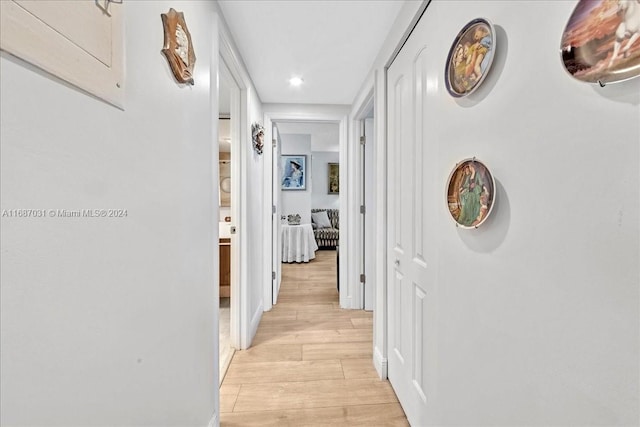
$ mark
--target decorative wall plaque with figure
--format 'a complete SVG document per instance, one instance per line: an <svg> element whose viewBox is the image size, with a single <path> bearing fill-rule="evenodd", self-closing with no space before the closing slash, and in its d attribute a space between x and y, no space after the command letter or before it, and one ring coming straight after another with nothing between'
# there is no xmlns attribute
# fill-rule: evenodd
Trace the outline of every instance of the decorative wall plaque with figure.
<svg viewBox="0 0 640 427"><path fill-rule="evenodd" d="M496 43L495 32L492 24L485 19L477 18L468 23L457 35L450 49L447 60L445 74L445 82L447 90L453 97L463 97L471 94L479 87L488 73L493 61Z"/></svg>
<svg viewBox="0 0 640 427"><path fill-rule="evenodd" d="M167 14L161 14L164 30L164 45L162 52L165 56L175 77L178 82L183 83L194 84L193 72L196 59L191 37L186 24L183 13L171 8Z"/></svg>
<svg viewBox="0 0 640 427"><path fill-rule="evenodd" d="M261 155L263 151L264 137L264 127L258 123L252 123L252 139L253 147L257 154Z"/></svg>
<svg viewBox="0 0 640 427"><path fill-rule="evenodd" d="M599 83L602 87L607 83L619 82L640 76L640 0L579 0L568 22L562 37L561 47L562 61L565 68L573 77L581 81L592 83Z"/></svg>
<svg viewBox="0 0 640 427"><path fill-rule="evenodd" d="M456 165L450 175L447 185L447 203L448 209L457 226L468 229L480 226L489 216L493 209L495 201L495 182L493 177L486 165L475 158L465 159Z"/></svg>

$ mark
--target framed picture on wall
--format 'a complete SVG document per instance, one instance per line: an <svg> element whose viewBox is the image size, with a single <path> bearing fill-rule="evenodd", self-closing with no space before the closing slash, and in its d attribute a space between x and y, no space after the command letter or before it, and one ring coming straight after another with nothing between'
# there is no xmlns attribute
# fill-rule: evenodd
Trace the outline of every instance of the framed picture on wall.
<svg viewBox="0 0 640 427"><path fill-rule="evenodd" d="M281 155L281 162L282 169L281 190L306 190L306 176L307 172L306 167L306 155Z"/></svg>
<svg viewBox="0 0 640 427"><path fill-rule="evenodd" d="M328 163L328 194L339 194L339 163Z"/></svg>

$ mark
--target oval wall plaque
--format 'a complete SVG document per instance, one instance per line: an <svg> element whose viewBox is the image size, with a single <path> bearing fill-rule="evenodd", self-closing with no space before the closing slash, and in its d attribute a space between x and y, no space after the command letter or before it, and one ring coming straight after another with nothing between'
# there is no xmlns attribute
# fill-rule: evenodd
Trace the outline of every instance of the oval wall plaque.
<svg viewBox="0 0 640 427"><path fill-rule="evenodd" d="M580 0L574 10L563 33L561 45L561 54L564 67L573 77L584 82L605 84L627 80L640 75L640 0Z"/></svg>
<svg viewBox="0 0 640 427"><path fill-rule="evenodd" d="M448 92L455 97L461 97L469 95L478 88L488 73L493 61L496 40L494 29L491 23L485 19L478 18L469 22L457 35L450 49L447 59L445 73L445 82Z"/></svg>
<svg viewBox="0 0 640 427"><path fill-rule="evenodd" d="M458 226L464 228L476 228L486 221L492 211L495 201L495 182L492 175L484 163L475 158L463 160L455 166L449 177L447 185L447 204L449 212Z"/></svg>

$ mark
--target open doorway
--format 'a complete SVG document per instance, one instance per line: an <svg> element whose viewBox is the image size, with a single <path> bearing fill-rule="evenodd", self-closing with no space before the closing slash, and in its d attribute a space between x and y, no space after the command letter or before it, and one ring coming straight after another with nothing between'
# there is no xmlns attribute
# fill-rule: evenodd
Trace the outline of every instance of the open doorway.
<svg viewBox="0 0 640 427"><path fill-rule="evenodd" d="M279 243L273 247L274 259L280 258L282 263L300 263L298 270L301 274L305 265L309 266L315 262L317 251L332 251L323 255L323 260L334 259L333 264L337 264L340 236L340 188L339 184L340 148L340 128L338 123L325 122L277 120L273 122L274 126L273 163L273 198L279 217L279 224L274 228L273 241ZM273 287L273 303L276 304L279 288L276 282ZM339 281L336 273L334 289L338 287Z"/></svg>
<svg viewBox="0 0 640 427"><path fill-rule="evenodd" d="M232 156L231 119L231 88L232 84L226 72L220 72L219 95L218 143L219 165L219 276L219 380L221 384L235 351L231 336L231 262L232 256L231 251L232 245L231 241L232 195L231 191L232 175L231 154ZM225 68L223 63L220 68Z"/></svg>
<svg viewBox="0 0 640 427"><path fill-rule="evenodd" d="M219 148L219 219L220 281L219 356L220 384L236 349L246 349L246 338L248 334L249 321L242 314L247 302L247 295L244 283L246 263L241 255L245 246L242 233L237 231L244 228L243 211L245 196L242 169L243 157L242 138L247 136L242 130L246 116L242 114L241 106L246 96L246 91L242 89L238 79L227 64L227 56L222 49L219 64L219 94L218 98L219 122L218 142Z"/></svg>
<svg viewBox="0 0 640 427"><path fill-rule="evenodd" d="M283 247L275 243L282 235L283 224L289 223L288 215L300 215L300 223L306 223L311 229L312 192L314 187L328 197L328 162L312 154L311 126L326 127L331 130L332 150L338 149L338 164L346 162L347 128L347 109L340 107L318 111L302 111L298 109L288 111L280 106L273 106L274 112L266 108L264 122L268 140L272 140L273 150L265 150L265 163L273 165L265 173L265 181L269 183L267 187L273 194L273 204L266 213L273 225L267 237L268 244L265 250L268 255L268 267L272 272L272 281L265 283L265 311L270 311L277 297L279 277L276 273L280 265ZM308 165L308 179L305 183L305 190L283 189L285 174L290 174L291 169L285 169L284 155L299 155ZM331 203L337 203L338 213L335 224L338 231L338 244L333 243L334 247L347 242L347 235L345 229L347 222L347 196L345 191L347 180L343 173L339 173L337 194L330 195ZM336 264L337 271L336 278L338 283L346 283L347 273L347 257L340 257ZM348 285L339 295L339 306L343 308L355 308L352 304L352 291ZM290 143L282 142L284 135L297 135L298 146L289 138ZM316 170L323 178L314 177L313 172L314 165L321 168ZM288 202L282 198L283 194L287 194ZM299 135L307 135L306 140ZM274 130L275 123L278 129Z"/></svg>

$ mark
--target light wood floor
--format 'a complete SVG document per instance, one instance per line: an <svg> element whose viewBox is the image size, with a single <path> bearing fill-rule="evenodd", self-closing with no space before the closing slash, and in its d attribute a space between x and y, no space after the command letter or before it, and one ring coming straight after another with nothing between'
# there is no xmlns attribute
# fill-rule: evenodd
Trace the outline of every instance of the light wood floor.
<svg viewBox="0 0 640 427"><path fill-rule="evenodd" d="M340 310L336 285L336 251L317 251L315 260L301 264L282 264L283 277L278 302L272 311L264 313L252 347L245 351L236 351L221 387L221 426L309 426L313 425L372 426L407 426L408 422L389 382L379 380L372 363L372 313L358 310Z"/></svg>

